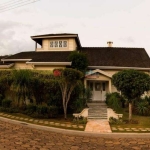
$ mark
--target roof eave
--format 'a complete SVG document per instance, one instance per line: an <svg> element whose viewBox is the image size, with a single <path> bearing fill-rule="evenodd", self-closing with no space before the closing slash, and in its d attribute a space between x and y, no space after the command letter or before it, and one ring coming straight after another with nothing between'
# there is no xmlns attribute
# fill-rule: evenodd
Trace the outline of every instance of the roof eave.
<svg viewBox="0 0 150 150"><path fill-rule="evenodd" d="M120 70L125 69L129 69L142 70L150 70L150 68L138 67L127 67L113 66L88 66L89 69L109 69L116 70L114 69Z"/></svg>
<svg viewBox="0 0 150 150"><path fill-rule="evenodd" d="M58 66L56 65L65 66L71 66L71 62L26 62L26 64L40 65L51 65Z"/></svg>
<svg viewBox="0 0 150 150"><path fill-rule="evenodd" d="M24 61L22 62L27 61L31 61L33 59L1 59L1 61L6 62L12 61L10 62L15 61Z"/></svg>

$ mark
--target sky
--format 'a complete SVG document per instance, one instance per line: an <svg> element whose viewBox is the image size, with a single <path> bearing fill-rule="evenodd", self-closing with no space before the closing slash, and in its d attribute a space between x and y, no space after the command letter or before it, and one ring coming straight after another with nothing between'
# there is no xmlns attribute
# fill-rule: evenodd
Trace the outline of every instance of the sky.
<svg viewBox="0 0 150 150"><path fill-rule="evenodd" d="M6 55L13 54L24 51L35 51L35 42L29 37L35 35L57 33L77 33L80 39L81 45L85 47L107 47L107 41L113 41L113 47L141 47L145 48L150 57L150 0L39 0L37 2L11 10L4 12L0 12L0 55ZM10 0L4 0L0 0L0 11L2 5ZM16 0L11 0L12 1L18 1Z"/></svg>

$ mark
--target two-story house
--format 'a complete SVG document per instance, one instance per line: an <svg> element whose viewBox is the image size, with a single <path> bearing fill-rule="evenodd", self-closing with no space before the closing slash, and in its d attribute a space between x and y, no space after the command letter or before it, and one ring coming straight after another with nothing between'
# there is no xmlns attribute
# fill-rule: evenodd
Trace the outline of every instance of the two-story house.
<svg viewBox="0 0 150 150"><path fill-rule="evenodd" d="M84 82L85 86L90 87L93 93L92 101L104 101L106 92L115 92L116 88L112 85L111 80L113 74L121 70L126 69L134 69L142 71L149 73L150 69L150 59L144 48L137 48L117 47L113 47L111 42L107 42L108 46L106 47L82 47L79 39L78 34L69 34L65 33L63 34L49 34L43 35L31 36L31 39L35 41L35 51L21 52L14 55L9 56L5 58L1 58L0 67L2 69L23 69L46 70L52 70L55 68L63 68L71 65L71 63L68 59L69 54L73 51L77 51L81 52L86 53L89 63L87 74L85 75ZM42 47L37 47L37 44Z"/></svg>

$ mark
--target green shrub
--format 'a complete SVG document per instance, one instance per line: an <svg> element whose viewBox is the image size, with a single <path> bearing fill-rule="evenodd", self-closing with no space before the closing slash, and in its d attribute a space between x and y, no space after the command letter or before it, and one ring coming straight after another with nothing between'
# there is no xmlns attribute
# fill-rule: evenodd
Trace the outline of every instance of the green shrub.
<svg viewBox="0 0 150 150"><path fill-rule="evenodd" d="M11 105L12 101L8 99L3 99L2 102L2 107L7 108L9 108Z"/></svg>
<svg viewBox="0 0 150 150"><path fill-rule="evenodd" d="M41 105L37 105L37 111L36 109L37 114L42 115L44 115L48 113L48 106Z"/></svg>
<svg viewBox="0 0 150 150"><path fill-rule="evenodd" d="M32 114L36 112L37 106L34 104L30 104L26 106L26 113L28 114Z"/></svg>
<svg viewBox="0 0 150 150"><path fill-rule="evenodd" d="M78 113L82 111L85 107L86 103L86 99L84 98L79 98L75 100L72 105L72 110L73 108L74 112Z"/></svg>
<svg viewBox="0 0 150 150"><path fill-rule="evenodd" d="M107 93L106 96L106 104L110 107L115 110L119 110L122 106L122 103L123 99L121 95L119 93L115 92L113 93Z"/></svg>
<svg viewBox="0 0 150 150"><path fill-rule="evenodd" d="M111 124L115 124L120 125L118 124L123 124L123 122L122 118L117 119L113 117L110 117L109 120L110 125Z"/></svg>
<svg viewBox="0 0 150 150"><path fill-rule="evenodd" d="M2 106L2 99L3 101L2 97L3 97L1 93L0 95L0 106Z"/></svg>
<svg viewBox="0 0 150 150"><path fill-rule="evenodd" d="M149 106L147 101L144 101L142 100L136 104L135 109L136 113L139 115L147 115L145 116L149 115Z"/></svg>
<svg viewBox="0 0 150 150"><path fill-rule="evenodd" d="M56 106L49 106L48 109L48 117L51 118L59 116L58 115L58 107Z"/></svg>
<svg viewBox="0 0 150 150"><path fill-rule="evenodd" d="M146 96L145 97L143 100L147 101L150 106L150 97Z"/></svg>

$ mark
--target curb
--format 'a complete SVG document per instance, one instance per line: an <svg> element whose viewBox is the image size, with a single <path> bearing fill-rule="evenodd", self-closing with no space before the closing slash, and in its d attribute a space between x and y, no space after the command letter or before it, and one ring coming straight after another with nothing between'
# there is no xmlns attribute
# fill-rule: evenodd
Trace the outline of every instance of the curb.
<svg viewBox="0 0 150 150"><path fill-rule="evenodd" d="M117 137L115 138L122 137L129 137L144 138L150 137L150 133L100 133L90 132L80 131L70 130L57 128L44 126L40 125L36 125L29 123L21 121L14 120L3 117L0 117L0 120L3 121L10 123L19 125L24 126L26 126L28 128L38 129L41 130L55 132L55 133L68 134L81 136L85 136L100 137Z"/></svg>

